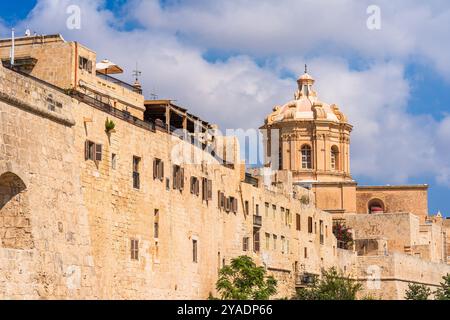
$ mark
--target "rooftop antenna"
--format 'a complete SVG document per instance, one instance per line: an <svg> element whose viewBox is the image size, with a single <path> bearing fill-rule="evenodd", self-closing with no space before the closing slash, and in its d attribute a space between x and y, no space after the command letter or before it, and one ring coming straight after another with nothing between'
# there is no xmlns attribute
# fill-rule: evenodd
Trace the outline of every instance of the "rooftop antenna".
<svg viewBox="0 0 450 320"><path fill-rule="evenodd" d="M137 69L133 70L133 76L135 76L135 81L138 82L139 82L139 77L142 73L138 68L138 64L136 61L136 68Z"/></svg>
<svg viewBox="0 0 450 320"><path fill-rule="evenodd" d="M155 93L150 93L151 99L153 100L157 100L158 99L158 95Z"/></svg>
<svg viewBox="0 0 450 320"><path fill-rule="evenodd" d="M14 60L15 52L15 31L13 27L12 29L12 38L11 55L11 62L10 60L11 67L13 67L15 62Z"/></svg>
<svg viewBox="0 0 450 320"><path fill-rule="evenodd" d="M307 64L305 64L305 75L307 72Z"/></svg>

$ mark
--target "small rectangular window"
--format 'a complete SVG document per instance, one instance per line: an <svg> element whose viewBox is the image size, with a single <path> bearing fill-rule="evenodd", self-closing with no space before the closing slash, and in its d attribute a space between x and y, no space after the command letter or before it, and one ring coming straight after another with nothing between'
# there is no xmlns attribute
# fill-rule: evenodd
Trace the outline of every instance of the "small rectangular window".
<svg viewBox="0 0 450 320"><path fill-rule="evenodd" d="M114 170L116 170L117 164L117 155L114 153L112 153L111 158L111 168Z"/></svg>
<svg viewBox="0 0 450 320"><path fill-rule="evenodd" d="M248 251L249 249L249 237L244 237L243 240L243 251Z"/></svg>
<svg viewBox="0 0 450 320"><path fill-rule="evenodd" d="M296 230L299 231L301 230L301 218L300 214L296 214Z"/></svg>
<svg viewBox="0 0 450 320"><path fill-rule="evenodd" d="M140 166L141 158L136 156L133 156L133 175L132 173L133 181L133 188L138 189L140 189Z"/></svg>
<svg viewBox="0 0 450 320"><path fill-rule="evenodd" d="M258 217L259 213L259 206L257 203L255 206L255 213Z"/></svg>
<svg viewBox="0 0 450 320"><path fill-rule="evenodd" d="M157 180L163 181L164 177L164 163L161 159L155 158L153 162L153 178L154 180L159 179Z"/></svg>
<svg viewBox="0 0 450 320"><path fill-rule="evenodd" d="M313 233L313 221L312 217L308 217L308 233Z"/></svg>
<svg viewBox="0 0 450 320"><path fill-rule="evenodd" d="M269 250L270 246L270 235L269 233L265 233L265 246L266 250Z"/></svg>
<svg viewBox="0 0 450 320"><path fill-rule="evenodd" d="M159 209L155 209L154 214L154 238L157 239L159 238Z"/></svg>
<svg viewBox="0 0 450 320"><path fill-rule="evenodd" d="M190 182L190 190L191 194L198 196L199 194L199 181L197 177L193 177L192 175Z"/></svg>
<svg viewBox="0 0 450 320"><path fill-rule="evenodd" d="M139 241L135 239L131 239L131 259L134 260L138 260L139 248Z"/></svg>
<svg viewBox="0 0 450 320"><path fill-rule="evenodd" d="M273 235L273 249L276 250L277 246L277 236L275 235Z"/></svg>
<svg viewBox="0 0 450 320"><path fill-rule="evenodd" d="M95 160L96 154L96 145L94 142L87 140L85 142L85 160Z"/></svg>
<svg viewBox="0 0 450 320"><path fill-rule="evenodd" d="M267 218L269 214L269 203L266 202L265 205L265 217Z"/></svg>
<svg viewBox="0 0 450 320"><path fill-rule="evenodd" d="M308 258L307 247L304 247L304 257L305 259Z"/></svg>
<svg viewBox="0 0 450 320"><path fill-rule="evenodd" d="M194 239L192 240L193 250L193 262L196 263L198 262L198 243L196 239Z"/></svg>
<svg viewBox="0 0 450 320"><path fill-rule="evenodd" d="M177 165L174 165L173 168L173 189L182 191L184 188L184 169Z"/></svg>
<svg viewBox="0 0 450 320"><path fill-rule="evenodd" d="M244 211L245 209L245 214L248 215L249 213L249 201L246 200L244 203L245 206Z"/></svg>

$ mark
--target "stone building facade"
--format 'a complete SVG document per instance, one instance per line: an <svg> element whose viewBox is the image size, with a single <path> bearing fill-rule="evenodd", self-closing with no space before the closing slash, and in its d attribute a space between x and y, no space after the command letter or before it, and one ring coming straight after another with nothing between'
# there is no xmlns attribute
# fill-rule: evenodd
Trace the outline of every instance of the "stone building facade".
<svg viewBox="0 0 450 320"><path fill-rule="evenodd" d="M311 116L303 99L313 93L313 79L307 74L300 79L294 102L282 109L304 119L300 121L278 119L277 128L281 130L281 165L276 168L265 167L246 173L244 162L239 159L239 146L236 138L216 135L214 126L167 100L145 100L138 84L130 85L97 70L96 53L75 42L66 42L60 35L17 38L14 68L7 64L11 39L0 40L0 146L0 297L14 299L203 299L214 293L219 269L234 257L245 254L251 256L279 280L278 297L290 297L298 286L306 286L310 275L319 275L322 268L337 267L368 284L374 264L380 266L380 288L364 290L386 298L402 298L406 281L416 281L418 273L426 274L421 281L431 286L438 284L442 275L450 271L447 261L448 225L445 219L427 216L426 187L373 188L357 186L350 176L349 150L351 126L337 107L314 101ZM355 230L355 248L341 249L332 231L333 223L342 218ZM369 215L370 204L388 212ZM309 158L302 159L303 142L309 146ZM397 265L414 265L418 261L416 270L407 270ZM301 164L310 158L311 166L304 169ZM112 120L115 128L105 125Z"/></svg>

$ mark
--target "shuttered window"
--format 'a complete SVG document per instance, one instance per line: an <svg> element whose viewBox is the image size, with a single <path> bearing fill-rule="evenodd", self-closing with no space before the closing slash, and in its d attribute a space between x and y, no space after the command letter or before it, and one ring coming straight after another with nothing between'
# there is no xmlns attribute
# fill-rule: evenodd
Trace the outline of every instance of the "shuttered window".
<svg viewBox="0 0 450 320"><path fill-rule="evenodd" d="M138 260L139 248L139 241L135 239L131 239L131 259L134 260Z"/></svg>
<svg viewBox="0 0 450 320"><path fill-rule="evenodd" d="M164 177L164 163L161 159L155 158L153 162L153 179L157 179L161 181L163 181Z"/></svg>
<svg viewBox="0 0 450 320"><path fill-rule="evenodd" d="M173 168L173 189L174 189L182 191L184 188L184 169L177 165L174 165Z"/></svg>
<svg viewBox="0 0 450 320"><path fill-rule="evenodd" d="M85 142L85 160L102 161L102 146L101 144L97 144L91 141L87 140Z"/></svg>

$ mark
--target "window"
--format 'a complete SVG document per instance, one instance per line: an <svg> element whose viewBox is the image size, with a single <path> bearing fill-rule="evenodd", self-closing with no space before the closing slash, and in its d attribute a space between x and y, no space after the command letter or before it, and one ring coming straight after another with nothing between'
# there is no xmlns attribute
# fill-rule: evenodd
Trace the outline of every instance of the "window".
<svg viewBox="0 0 450 320"><path fill-rule="evenodd" d="M184 189L184 169L177 165L174 165L173 168L173 189L181 191Z"/></svg>
<svg viewBox="0 0 450 320"><path fill-rule="evenodd" d="M339 159L338 154L339 156L339 151L337 146L333 146L331 149L330 160L331 158L331 169L334 170L339 170Z"/></svg>
<svg viewBox="0 0 450 320"><path fill-rule="evenodd" d="M290 214L290 210L288 209L286 209L286 226L289 226L291 222Z"/></svg>
<svg viewBox="0 0 450 320"><path fill-rule="evenodd" d="M212 200L212 180L208 180L207 178L202 178L202 199L203 201L207 201Z"/></svg>
<svg viewBox="0 0 450 320"><path fill-rule="evenodd" d="M164 177L164 164L162 160L157 158L155 158L153 162L153 180L158 179L161 181L163 181Z"/></svg>
<svg viewBox="0 0 450 320"><path fill-rule="evenodd" d="M139 241L135 239L131 239L131 259L134 260L138 260L139 248Z"/></svg>
<svg viewBox="0 0 450 320"><path fill-rule="evenodd" d="M275 235L273 235L273 249L276 250L277 246L277 236Z"/></svg>
<svg viewBox="0 0 450 320"><path fill-rule="evenodd" d="M244 211L245 209L245 214L248 215L249 213L249 203L247 199L244 203L245 207Z"/></svg>
<svg viewBox="0 0 450 320"><path fill-rule="evenodd" d="M296 230L299 231L301 230L301 218L300 214L296 214Z"/></svg>
<svg viewBox="0 0 450 320"><path fill-rule="evenodd" d="M304 247L304 257L305 259L308 258L307 247Z"/></svg>
<svg viewBox="0 0 450 320"><path fill-rule="evenodd" d="M314 222L314 234L317 234L317 222Z"/></svg>
<svg viewBox="0 0 450 320"><path fill-rule="evenodd" d="M233 213L237 213L237 209L238 203L237 198L233 197L228 198L230 199L230 204L231 208L230 209Z"/></svg>
<svg viewBox="0 0 450 320"><path fill-rule="evenodd" d="M265 249L268 250L269 250L270 246L270 235L269 233L265 233Z"/></svg>
<svg viewBox="0 0 450 320"><path fill-rule="evenodd" d="M379 199L373 199L369 201L368 206L368 212L369 214L384 213L385 211L385 206L383 202Z"/></svg>
<svg viewBox="0 0 450 320"><path fill-rule="evenodd" d="M133 156L133 188L138 189L140 188L140 164L141 158L136 156Z"/></svg>
<svg viewBox="0 0 450 320"><path fill-rule="evenodd" d="M283 220L285 220L285 208L283 207L280 208L281 214L282 215L280 215L282 223L283 223Z"/></svg>
<svg viewBox="0 0 450 320"><path fill-rule="evenodd" d="M243 240L243 251L248 251L249 249L249 237L244 237Z"/></svg>
<svg viewBox="0 0 450 320"><path fill-rule="evenodd" d="M276 205L272 205L273 217L275 220L276 216Z"/></svg>
<svg viewBox="0 0 450 320"><path fill-rule="evenodd" d="M284 254L285 252L285 237L283 236L281 236L281 253Z"/></svg>
<svg viewBox="0 0 450 320"><path fill-rule="evenodd" d="M92 73L92 61L87 58L80 56L79 57L79 69L89 71L87 72Z"/></svg>
<svg viewBox="0 0 450 320"><path fill-rule="evenodd" d="M225 210L226 212L230 212L231 208L231 202L229 197L227 197L225 201Z"/></svg>
<svg viewBox="0 0 450 320"><path fill-rule="evenodd" d="M253 231L253 246L254 252L259 252L260 250L260 235L259 228L254 228Z"/></svg>
<svg viewBox="0 0 450 320"><path fill-rule="evenodd" d="M87 140L85 142L85 160L101 161L102 159L102 145L100 144L95 144L94 142Z"/></svg>
<svg viewBox="0 0 450 320"><path fill-rule="evenodd" d="M313 221L312 217L308 217L308 233L313 233Z"/></svg>
<svg viewBox="0 0 450 320"><path fill-rule="evenodd" d="M198 196L199 196L199 181L197 177L193 177L192 175L190 182L190 190L191 194Z"/></svg>
<svg viewBox="0 0 450 320"><path fill-rule="evenodd" d="M319 228L320 240L320 244L324 244L324 237L323 222L322 220L319 220Z"/></svg>
<svg viewBox="0 0 450 320"><path fill-rule="evenodd" d="M111 167L114 171L116 169L117 165L117 155L114 153L112 153L111 158Z"/></svg>
<svg viewBox="0 0 450 320"><path fill-rule="evenodd" d="M265 217L267 218L269 214L269 203L266 202L265 205Z"/></svg>
<svg viewBox="0 0 450 320"><path fill-rule="evenodd" d="M311 148L310 146L305 144L301 148L301 154L302 160L301 158L302 164L302 169L310 169L312 168L311 153Z"/></svg>
<svg viewBox="0 0 450 320"><path fill-rule="evenodd" d="M255 206L255 214L258 215L259 215L259 206L257 203Z"/></svg>
<svg viewBox="0 0 450 320"><path fill-rule="evenodd" d="M169 191L170 189L170 179L168 178L166 178L166 190Z"/></svg>
<svg viewBox="0 0 450 320"><path fill-rule="evenodd" d="M155 209L154 214L154 238L157 239L159 238L159 209Z"/></svg>
<svg viewBox="0 0 450 320"><path fill-rule="evenodd" d="M198 241L195 239L192 240L193 250L193 262L196 263L198 262Z"/></svg>
<svg viewBox="0 0 450 320"><path fill-rule="evenodd" d="M218 192L218 208L221 209L225 209L225 194L223 192L219 191Z"/></svg>

